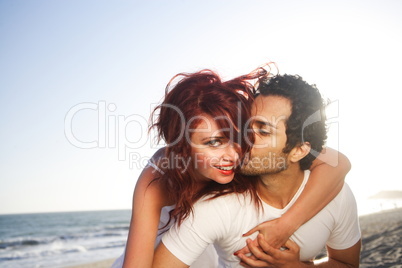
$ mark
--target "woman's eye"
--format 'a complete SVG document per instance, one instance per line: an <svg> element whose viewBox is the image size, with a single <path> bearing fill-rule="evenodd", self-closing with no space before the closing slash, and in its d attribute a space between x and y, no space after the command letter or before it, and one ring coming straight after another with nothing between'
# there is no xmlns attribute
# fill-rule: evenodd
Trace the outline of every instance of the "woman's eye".
<svg viewBox="0 0 402 268"><path fill-rule="evenodd" d="M207 145L214 147L218 147L218 146L222 145L222 141L215 139L217 140L209 140L211 141L207 142Z"/></svg>

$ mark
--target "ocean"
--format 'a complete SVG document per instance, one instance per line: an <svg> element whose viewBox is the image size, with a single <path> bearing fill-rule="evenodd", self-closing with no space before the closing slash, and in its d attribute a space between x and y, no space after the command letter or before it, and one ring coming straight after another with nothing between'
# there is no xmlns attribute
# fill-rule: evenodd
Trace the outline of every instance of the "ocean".
<svg viewBox="0 0 402 268"><path fill-rule="evenodd" d="M116 210L112 211L72 212L1 215L0 216L0 268L23 268L46 267L59 268L93 262L106 259L116 258L123 253L127 237L131 214L131 210ZM402 199L367 199L358 201L359 215L364 215L395 208L402 208Z"/></svg>
<svg viewBox="0 0 402 268"><path fill-rule="evenodd" d="M73 212L0 215L0 267L5 268L20 268L49 267L56 268L98 261L117 257L123 253L127 237L131 214L131 210L117 210L111 211Z"/></svg>

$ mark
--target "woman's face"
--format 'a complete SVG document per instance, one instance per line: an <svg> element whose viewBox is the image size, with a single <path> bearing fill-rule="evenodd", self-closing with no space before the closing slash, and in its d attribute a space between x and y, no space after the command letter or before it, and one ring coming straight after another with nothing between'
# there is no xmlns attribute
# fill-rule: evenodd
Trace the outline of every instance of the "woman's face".
<svg viewBox="0 0 402 268"><path fill-rule="evenodd" d="M231 182L234 177L234 171L239 162L239 156L238 152L240 147L229 140L224 136L213 118L207 115L204 115L197 118L202 120L201 122L196 128L191 130L193 132L190 139L191 143L191 154L195 172L197 175L197 181L204 182L211 180L221 184L225 184Z"/></svg>

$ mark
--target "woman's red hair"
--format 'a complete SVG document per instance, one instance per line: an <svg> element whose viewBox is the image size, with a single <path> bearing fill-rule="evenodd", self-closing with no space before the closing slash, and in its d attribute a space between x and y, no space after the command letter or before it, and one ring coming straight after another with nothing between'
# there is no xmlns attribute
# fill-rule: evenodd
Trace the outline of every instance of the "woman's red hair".
<svg viewBox="0 0 402 268"><path fill-rule="evenodd" d="M154 109L153 115L160 111L151 127L156 127L159 140L165 140L166 146L164 158L171 162L161 169L165 172L155 179L160 180L166 189L170 199L176 204L175 208L171 213L171 218L180 224L191 212L193 204L202 196L213 193L217 196L234 192L239 193L251 190L255 196L254 186L250 177L245 178L236 172L234 180L230 183L222 185L211 180L207 185L200 190L197 186L193 165L185 165L176 159L189 159L191 155L191 147L186 130L196 128L200 121L195 118L204 115L208 115L214 119L221 130L230 130L221 132L230 140L240 145L242 151L238 153L241 157L250 150L254 139L253 134L249 127L249 121L251 114L251 107L254 97L254 88L250 81L263 75L265 70L261 68L260 72L255 72L223 82L217 74L210 70L204 70L190 74L182 73L175 76L168 85L163 103ZM178 79L179 80L172 88L172 83Z"/></svg>

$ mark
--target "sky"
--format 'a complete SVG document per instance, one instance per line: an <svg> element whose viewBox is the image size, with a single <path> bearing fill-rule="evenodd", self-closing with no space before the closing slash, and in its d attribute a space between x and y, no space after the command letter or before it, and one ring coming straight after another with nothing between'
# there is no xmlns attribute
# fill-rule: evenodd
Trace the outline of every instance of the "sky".
<svg viewBox="0 0 402 268"><path fill-rule="evenodd" d="M137 179L146 162L159 147L147 130L150 113L163 97L165 87L171 77L180 72L192 72L207 68L214 70L226 79L247 73L266 62L273 61L277 63L280 73L297 74L318 87L325 97L333 101L328 145L342 152L350 159L353 167L346 179L359 201L382 190L402 190L402 178L398 172L399 154L402 150L400 139L400 83L402 35L402 2L397 0L367 1L287 1L256 0L150 1L50 1L0 0L0 214L42 212L123 209L131 208L132 193Z"/></svg>

